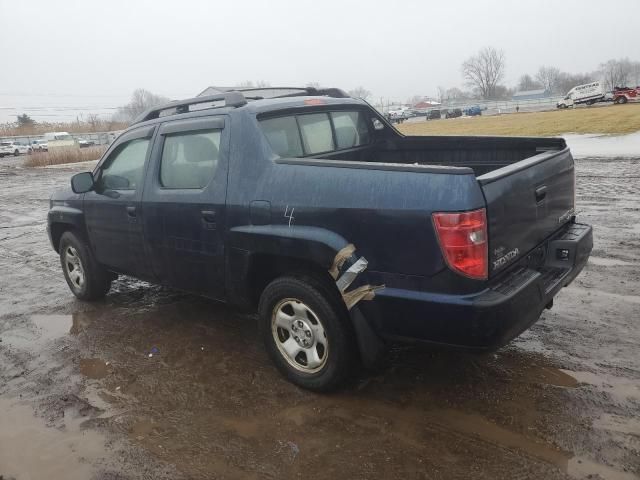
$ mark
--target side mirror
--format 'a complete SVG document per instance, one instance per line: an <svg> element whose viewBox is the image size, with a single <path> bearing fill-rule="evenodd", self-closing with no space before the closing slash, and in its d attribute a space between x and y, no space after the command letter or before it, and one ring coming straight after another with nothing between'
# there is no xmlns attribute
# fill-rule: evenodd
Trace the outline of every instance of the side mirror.
<svg viewBox="0 0 640 480"><path fill-rule="evenodd" d="M94 180L93 176L91 172L83 172L75 175L71 178L71 186L74 193L78 194L85 193L91 191L94 187Z"/></svg>

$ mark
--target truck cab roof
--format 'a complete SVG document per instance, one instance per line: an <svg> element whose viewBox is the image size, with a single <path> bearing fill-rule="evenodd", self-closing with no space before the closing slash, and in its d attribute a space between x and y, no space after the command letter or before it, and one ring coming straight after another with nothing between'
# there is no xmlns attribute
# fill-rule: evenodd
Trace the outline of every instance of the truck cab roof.
<svg viewBox="0 0 640 480"><path fill-rule="evenodd" d="M258 89L233 90L215 95L196 97L180 101L176 101L147 110L136 119L129 129L144 125L150 125L166 121L169 116L173 120L227 113L237 110L255 114L313 106L330 105L368 105L364 101L351 98L341 90L333 88L328 89L300 88L294 93L268 98L261 96L252 96L252 92ZM268 90L283 91L282 87L277 88L259 89L261 93Z"/></svg>

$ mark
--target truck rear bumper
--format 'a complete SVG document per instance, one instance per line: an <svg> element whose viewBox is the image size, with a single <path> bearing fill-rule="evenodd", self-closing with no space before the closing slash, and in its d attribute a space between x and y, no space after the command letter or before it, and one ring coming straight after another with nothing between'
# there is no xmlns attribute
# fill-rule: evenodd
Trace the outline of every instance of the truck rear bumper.
<svg viewBox="0 0 640 480"><path fill-rule="evenodd" d="M572 223L544 243L545 260L541 267L518 266L483 291L469 295L451 295L387 288L379 292L371 302L361 302L360 307L364 316L378 326L380 334L387 339L397 341L416 341L452 347L476 350L491 350L501 347L520 334L538 320L545 307L550 306L555 295L578 275L586 263L592 249L592 228L587 225Z"/></svg>

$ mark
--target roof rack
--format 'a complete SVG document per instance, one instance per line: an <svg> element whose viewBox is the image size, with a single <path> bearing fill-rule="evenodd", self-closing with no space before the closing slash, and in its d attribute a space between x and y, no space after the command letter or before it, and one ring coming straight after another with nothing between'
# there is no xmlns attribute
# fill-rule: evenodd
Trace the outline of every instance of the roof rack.
<svg viewBox="0 0 640 480"><path fill-rule="evenodd" d="M211 108L230 107L238 107L246 105L247 101L242 93L235 91L229 91L221 94L198 97L182 100L169 102L169 103L148 109L135 119L134 124L154 119L159 118L164 111L175 109L175 114L186 113L190 111L189 106L212 102L217 102L224 101L224 105Z"/></svg>
<svg viewBox="0 0 640 480"><path fill-rule="evenodd" d="M224 105L214 106L208 108L239 107L246 105L248 100L260 100L270 98L283 98L303 96L325 96L337 98L349 98L349 95L342 90L337 88L293 87L255 87L253 88L244 88L230 89L219 94L202 96L172 102L148 109L135 119L134 124L161 117L163 112L174 110L173 114L189 113L191 105L219 102L224 102ZM276 93L285 91L286 93L269 96L267 92L271 92ZM268 95L259 95L260 92L264 92Z"/></svg>
<svg viewBox="0 0 640 480"><path fill-rule="evenodd" d="M326 96L336 98L349 98L348 94L342 90L337 88L294 87L249 87L245 88L234 88L233 91L237 91L243 93L247 99L260 99L283 98L302 96Z"/></svg>

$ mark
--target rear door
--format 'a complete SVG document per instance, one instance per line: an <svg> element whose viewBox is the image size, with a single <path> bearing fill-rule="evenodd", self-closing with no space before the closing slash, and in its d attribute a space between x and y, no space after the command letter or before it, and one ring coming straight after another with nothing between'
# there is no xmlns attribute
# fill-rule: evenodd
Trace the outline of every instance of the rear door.
<svg viewBox="0 0 640 480"><path fill-rule="evenodd" d="M228 159L228 131L225 127L225 116L212 116L201 118L169 121L161 125L154 146L151 164L146 178L143 198L144 228L148 251L155 273L163 283L185 290L220 299L224 298L224 233Z"/></svg>
<svg viewBox="0 0 640 480"><path fill-rule="evenodd" d="M487 208L489 243L489 275L494 276L534 250L549 236L574 216L574 161L568 149L560 151L542 152L532 157L478 177L487 203ZM544 256L545 252L538 251L538 256Z"/></svg>

